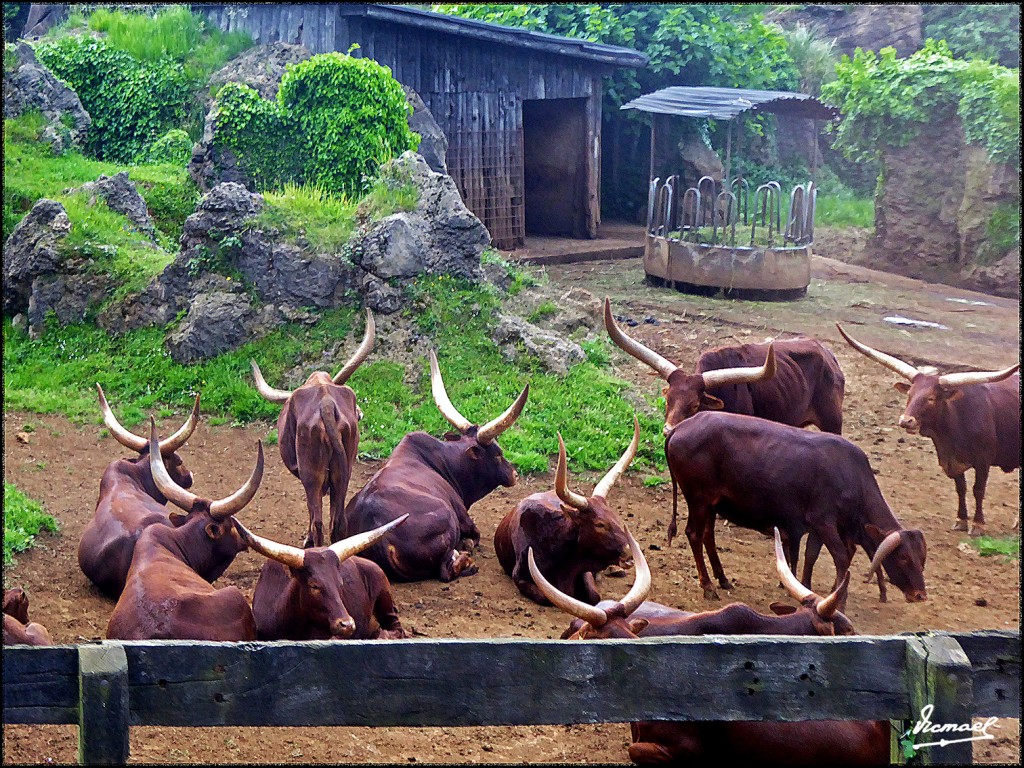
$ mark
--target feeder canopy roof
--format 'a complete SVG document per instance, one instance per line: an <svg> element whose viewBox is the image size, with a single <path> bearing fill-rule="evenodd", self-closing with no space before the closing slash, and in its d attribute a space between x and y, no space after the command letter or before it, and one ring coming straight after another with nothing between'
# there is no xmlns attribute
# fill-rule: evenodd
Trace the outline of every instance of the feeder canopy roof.
<svg viewBox="0 0 1024 768"><path fill-rule="evenodd" d="M796 92L707 87L693 87L676 86L664 88L639 97L622 106L621 109L636 109L645 112L722 120L731 120L744 112L769 113L819 120L837 119L840 114L838 109L806 94Z"/></svg>

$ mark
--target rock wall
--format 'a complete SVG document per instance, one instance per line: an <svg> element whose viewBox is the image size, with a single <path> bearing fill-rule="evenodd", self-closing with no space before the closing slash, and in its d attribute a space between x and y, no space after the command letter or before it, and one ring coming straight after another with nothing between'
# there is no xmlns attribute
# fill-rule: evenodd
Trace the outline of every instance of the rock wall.
<svg viewBox="0 0 1024 768"><path fill-rule="evenodd" d="M830 5L814 4L784 7L785 10L766 12L766 18L784 27L791 27L801 23L817 31L819 36L829 40L835 37L837 52L852 56L856 48L877 51L884 47L894 47L899 57L909 56L922 46L923 9L919 4L842 4Z"/></svg>

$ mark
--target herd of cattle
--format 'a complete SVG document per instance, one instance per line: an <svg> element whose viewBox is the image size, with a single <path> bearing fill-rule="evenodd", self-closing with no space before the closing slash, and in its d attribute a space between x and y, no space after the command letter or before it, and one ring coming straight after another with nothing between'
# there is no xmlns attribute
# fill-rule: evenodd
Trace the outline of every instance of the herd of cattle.
<svg viewBox="0 0 1024 768"><path fill-rule="evenodd" d="M519 476L496 442L527 405L529 385L497 419L478 426L460 414L447 395L436 356L430 352L431 390L436 405L455 430L438 439L421 431L405 435L381 469L345 504L358 445L360 412L355 393L345 383L374 347L375 325L368 310L364 337L355 354L334 377L320 370L292 392L270 387L253 361L253 377L260 395L283 406L277 424L281 459L305 490L308 520L302 548L261 537L245 528L239 516L258 491L265 467L262 443L257 442L255 468L241 488L224 499L209 499L191 491L193 477L177 453L198 426L200 396L182 429L160 441L152 419L148 439L120 425L97 384L103 420L114 439L137 455L112 462L102 476L96 509L79 542L78 559L84 575L115 603L106 631L109 639L279 640L404 638L390 582L466 578L478 571L471 554L482 536L468 509L499 486L514 487ZM719 599L705 564L705 551L719 588L732 589L715 546L716 518L775 537L777 574L800 608L774 603L768 616L737 602L715 611L691 613L645 600L652 578L641 548L608 503L608 493L636 455L641 434L636 420L631 444L588 496L569 490L564 441L559 433L554 491L529 495L505 516L494 533L494 548L501 566L524 596L575 617L562 639L711 634L853 635L845 609L855 551L862 547L871 561L867 581L877 576L881 601L886 601L885 577L911 602L926 600L924 536L902 526L884 499L864 451L841 436L845 379L833 354L814 338L718 348L702 354L692 375L623 332L605 299L603 320L613 342L666 379L665 453L673 485L672 540L680 490L687 504L686 534L706 599ZM984 533L983 497L990 466L1009 472L1020 466L1020 364L1001 371L937 375L867 346L838 329L852 347L905 378L894 386L909 396L899 426L933 439L940 465L955 484L959 501L955 530L968 530L965 471L975 469L973 535ZM641 763L700 757L707 745L731 745L738 756L799 762L875 763L888 761L888 723L634 723L630 759ZM28 596L18 588L5 592L3 643L52 644L47 629L28 620ZM237 586L213 587L238 554L248 549L266 557L251 603ZM622 600L601 600L594 575L633 562L635 583ZM812 569L823 545L835 561L836 579L825 598L811 590ZM802 579L794 576L803 535L807 536ZM328 535L325 539L322 499L330 496Z"/></svg>

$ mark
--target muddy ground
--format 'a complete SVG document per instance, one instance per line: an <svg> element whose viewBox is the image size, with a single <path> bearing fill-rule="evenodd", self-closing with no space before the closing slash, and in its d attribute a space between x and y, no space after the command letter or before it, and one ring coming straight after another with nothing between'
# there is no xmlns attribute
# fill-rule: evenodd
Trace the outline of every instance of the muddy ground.
<svg viewBox="0 0 1024 768"><path fill-rule="evenodd" d="M904 400L892 387L896 377L845 346L832 323L838 319L864 341L917 363L931 362L946 370L1003 367L1019 358L1019 304L1011 301L897 277L817 257L807 298L789 303L738 302L692 297L645 285L639 259L548 267L548 292L581 286L598 297L611 296L616 313L643 321L629 332L684 366L691 367L701 351L717 345L807 333L823 339L836 354L846 376L845 435L868 453L883 493L904 526L922 528L928 543L928 602L907 605L893 589L888 604L879 604L876 587L854 579L847 613L861 634L887 634L906 631L1020 628L1020 586L1018 562L977 555L963 534L950 531L955 514L954 484L940 472L930 440L904 434L895 426ZM154 763L345 763L628 762L629 727L623 723L592 726L388 729L348 728L132 728L131 761ZM62 523L60 534L46 535L3 574L6 586L21 586L30 594L32 619L46 624L58 644L102 639L112 605L90 585L77 567L76 543L94 508L99 477L107 463L126 453L111 437L101 437L101 423L78 427L62 417L4 413L4 476L47 507ZM525 601L502 571L494 554L492 536L498 522L521 497L553 487L551 473L524 478L516 488L498 490L471 510L483 534L477 575L445 586L437 581L394 586L402 622L416 637L557 637L568 622L564 614ZM665 529L671 509L671 485L644 487L647 470L627 473L609 499L643 545L655 576L651 599L689 610L710 609L698 586L693 561L683 539L666 548ZM196 475L195 490L214 497L232 492L251 471L254 440L266 435L270 424L236 428L202 424L182 453ZM728 596L765 612L771 602L785 598L772 571L770 541L762 535L719 522L718 538L724 567L737 586ZM262 489L240 518L257 533L296 544L305 526L302 489L271 451ZM75 762L75 726L3 726L4 763ZM1019 509L1019 474L993 470L985 501L990 534L1007 535ZM977 743L975 757L978 762L1019 762L1019 720L1001 720L997 741ZM236 584L251 597L263 558L245 552L219 582ZM661 385L642 365L615 353L619 373L652 394ZM599 578L599 588L612 597L625 593L631 579ZM824 552L815 573L815 585L823 591L835 574ZM885 323L887 315L940 323L946 330ZM359 463L351 487L358 490L380 464ZM597 477L575 476L578 489L589 493ZM14 438L28 423L34 427L26 445ZM833 238L832 254L842 256L843 240ZM853 563L857 573L867 565L862 552ZM163 433L179 424L173 419L162 422ZM116 413L116 393L108 393Z"/></svg>

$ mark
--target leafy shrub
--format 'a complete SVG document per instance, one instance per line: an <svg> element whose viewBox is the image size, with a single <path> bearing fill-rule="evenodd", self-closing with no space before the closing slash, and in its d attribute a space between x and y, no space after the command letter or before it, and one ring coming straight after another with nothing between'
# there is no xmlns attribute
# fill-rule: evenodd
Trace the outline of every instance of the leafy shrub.
<svg viewBox="0 0 1024 768"><path fill-rule="evenodd" d="M5 567L14 564L13 554L27 549L32 545L35 535L44 530L55 532L58 528L57 521L45 512L40 503L28 497L14 484L4 481L3 515L4 522L3 562Z"/></svg>
<svg viewBox="0 0 1024 768"><path fill-rule="evenodd" d="M288 182L303 183L302 160L297 151L298 146L291 123L278 103L264 99L250 86L241 83L229 82L218 93L216 110L217 141L235 154L243 170L259 190L276 189Z"/></svg>
<svg viewBox="0 0 1024 768"><path fill-rule="evenodd" d="M99 159L128 163L135 162L155 139L183 122L192 85L180 66L168 57L146 65L125 52L116 49L104 40L85 35L65 37L39 45L36 52L42 62L75 90L92 121L87 142L88 152Z"/></svg>
<svg viewBox="0 0 1024 768"><path fill-rule="evenodd" d="M954 54L959 57L988 59L1010 68L1020 68L1020 6L1015 4L923 4L923 33L925 38L944 39Z"/></svg>
<svg viewBox="0 0 1024 768"><path fill-rule="evenodd" d="M187 133L180 129L172 129L154 142L148 151L148 161L152 164L160 164L165 163L186 166L191 157L193 142Z"/></svg>

